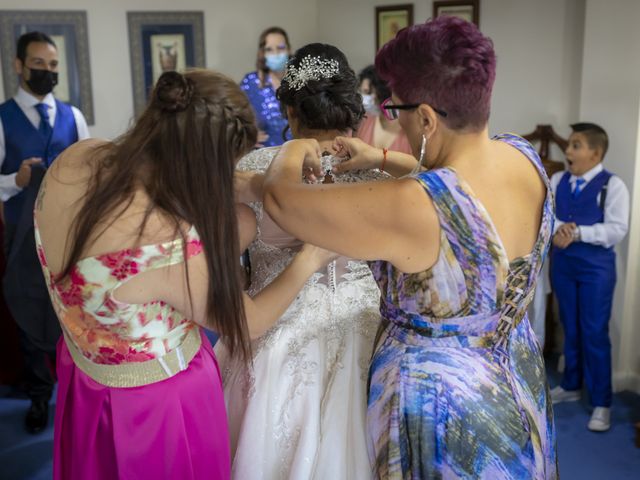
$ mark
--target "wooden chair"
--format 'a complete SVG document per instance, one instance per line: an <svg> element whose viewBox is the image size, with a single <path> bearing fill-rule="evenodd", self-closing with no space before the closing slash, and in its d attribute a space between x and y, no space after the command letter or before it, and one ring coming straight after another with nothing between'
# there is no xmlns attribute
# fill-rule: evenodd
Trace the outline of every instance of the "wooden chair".
<svg viewBox="0 0 640 480"><path fill-rule="evenodd" d="M554 143L564 152L568 144L568 140L563 138L554 131L551 125L538 124L533 132L521 136L533 144L539 142L540 146L538 151L547 174L550 178L554 173L565 170L564 162L550 159L550 145ZM547 296L547 300L545 318L545 343L544 354L554 351L556 337L553 302L553 292Z"/></svg>
<svg viewBox="0 0 640 480"><path fill-rule="evenodd" d="M552 160L549 153L550 148L550 144L555 143L564 152L568 144L568 140L563 138L554 131L552 126L539 124L533 132L522 136L524 138L533 144L533 143L538 142L540 143L539 153L548 176L551 177L555 172L565 170L564 163L560 161Z"/></svg>

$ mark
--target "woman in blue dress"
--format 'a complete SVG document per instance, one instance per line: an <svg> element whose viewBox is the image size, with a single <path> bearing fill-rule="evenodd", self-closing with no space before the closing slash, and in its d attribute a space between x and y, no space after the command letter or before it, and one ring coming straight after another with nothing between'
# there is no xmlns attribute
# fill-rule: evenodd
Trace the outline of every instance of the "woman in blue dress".
<svg viewBox="0 0 640 480"><path fill-rule="evenodd" d="M257 70L246 75L240 85L242 89L247 95L254 110L259 130L258 142L260 146L268 147L281 145L284 141L291 138L290 133L285 131L288 126L287 119L283 116L280 105L275 93L280 85L291 50L288 36L285 30L279 27L271 27L260 33L256 64Z"/></svg>
<svg viewBox="0 0 640 480"><path fill-rule="evenodd" d="M351 157L341 168L380 168L402 178L375 183L306 185L300 179L304 167L318 171L319 145L312 140L295 140L284 145L269 167L264 185L264 207L277 224L296 237L351 257L368 259L381 293L380 311L383 323L370 365L367 423L370 453L376 478L404 480L433 479L557 479L555 429L542 356L526 314L550 240L553 219L552 196L539 156L526 140L508 133L490 138L488 123L496 60L492 42L470 22L446 16L402 30L376 54L376 68L392 89L392 98L381 106L396 118L409 138L414 157L369 146L357 139L342 137L333 146Z"/></svg>

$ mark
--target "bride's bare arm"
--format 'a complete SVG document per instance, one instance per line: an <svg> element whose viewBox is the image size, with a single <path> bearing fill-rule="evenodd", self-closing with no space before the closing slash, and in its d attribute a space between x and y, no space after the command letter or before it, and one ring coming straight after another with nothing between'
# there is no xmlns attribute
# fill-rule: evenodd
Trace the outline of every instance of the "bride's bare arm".
<svg viewBox="0 0 640 480"><path fill-rule="evenodd" d="M254 338L261 336L281 317L302 288L309 277L335 257L335 254L314 246L306 244L289 265L274 281L252 298L245 293L244 302L250 336Z"/></svg>
<svg viewBox="0 0 640 480"><path fill-rule="evenodd" d="M236 203L248 203L262 201L264 174L256 171L236 171L234 175L234 186Z"/></svg>
<svg viewBox="0 0 640 480"><path fill-rule="evenodd" d="M274 281L253 297L243 293L244 305L250 336L255 339L265 333L283 314L311 275L335 257L333 253L311 245L305 245L288 266ZM166 268L164 280L156 284L159 290L157 298L164 300L186 316L203 327L210 328L211 323L207 316L207 304L208 274L204 253L192 257L185 263ZM190 289L187 288L185 279L186 269L188 269Z"/></svg>

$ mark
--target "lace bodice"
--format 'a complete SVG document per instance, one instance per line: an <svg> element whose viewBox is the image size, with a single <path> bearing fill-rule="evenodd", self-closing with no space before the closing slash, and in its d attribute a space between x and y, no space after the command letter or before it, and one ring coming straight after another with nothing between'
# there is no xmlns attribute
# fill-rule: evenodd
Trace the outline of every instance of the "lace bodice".
<svg viewBox="0 0 640 480"><path fill-rule="evenodd" d="M254 354L258 354L261 350L271 344L281 328L301 328L301 338L307 336L312 337L325 328L339 316L319 307L327 302L334 304L336 309L354 310L360 302L363 310L367 310L372 302L377 302L379 294L368 265L364 262L344 257L340 257L313 275L283 316L265 335L254 344ZM301 246L301 242L280 229L263 209L262 202L256 202L251 205L256 214L258 222L258 232L256 238L249 248L252 270L249 294L253 296L269 284L285 269ZM279 147L258 149L243 157L237 166L238 170L265 172L279 150ZM386 174L375 170L363 171L356 171L335 175L334 179L336 183L371 181L388 178ZM328 156L323 158L323 167L338 163L339 158ZM326 314L320 314L318 309L314 310L309 304L318 301L318 307ZM352 328L345 325L338 325L342 328Z"/></svg>
<svg viewBox="0 0 640 480"><path fill-rule="evenodd" d="M255 295L276 278L287 266L301 246L301 242L280 229L270 217L264 212L262 202L256 202L250 205L256 214L258 222L258 233L256 239L249 248L252 266L251 286L249 290L249 295ZM368 266L363 262L354 260L344 257L340 257L325 268L317 272L308 283L320 282L334 288L338 284L344 280L352 281L370 276ZM265 172L278 151L279 147L259 149L244 157L238 164L238 170ZM348 183L378 180L389 176L376 170L358 170L334 176L335 183ZM327 156L322 159L324 171L340 161L337 157Z"/></svg>
<svg viewBox="0 0 640 480"><path fill-rule="evenodd" d="M255 480L267 478L358 478L370 468L365 442L366 381L375 333L380 323L379 304L380 292L366 263L347 258L340 258L313 274L275 325L252 344L253 362L249 365L230 357L223 341L216 344L216 354L221 364L234 458L232 478ZM291 261L301 243L277 227L259 202L252 205L258 217L258 236L250 247L252 270L250 294L254 295L271 282ZM265 148L251 153L241 160L238 169L265 172L279 148ZM336 176L335 182L352 182L382 178L384 174L373 172L357 172ZM322 161L325 169L340 160L326 156ZM256 441L263 446L256 452Z"/></svg>

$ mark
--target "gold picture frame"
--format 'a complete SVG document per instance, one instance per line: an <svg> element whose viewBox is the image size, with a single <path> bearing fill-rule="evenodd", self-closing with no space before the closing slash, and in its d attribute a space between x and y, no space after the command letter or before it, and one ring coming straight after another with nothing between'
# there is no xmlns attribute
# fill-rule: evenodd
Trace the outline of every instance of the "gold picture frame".
<svg viewBox="0 0 640 480"><path fill-rule="evenodd" d="M413 4L404 4L402 5L380 6L375 8L376 24L376 52L390 40L394 38L398 31L409 26L413 25Z"/></svg>
<svg viewBox="0 0 640 480"><path fill-rule="evenodd" d="M441 15L455 16L473 23L479 27L479 18L480 0L435 0L433 3L433 19Z"/></svg>
<svg viewBox="0 0 640 480"><path fill-rule="evenodd" d="M163 71L180 71L190 67L205 67L204 13L200 11L174 11L168 12L154 11L130 12L127 15L129 35L134 107L135 116L139 116L146 106L149 94L157 79Z"/></svg>

